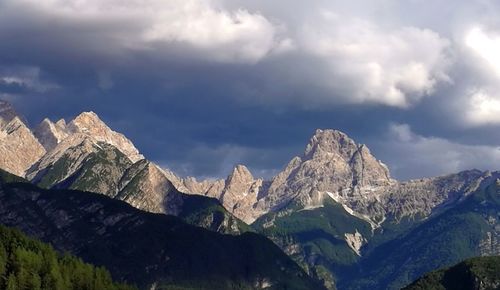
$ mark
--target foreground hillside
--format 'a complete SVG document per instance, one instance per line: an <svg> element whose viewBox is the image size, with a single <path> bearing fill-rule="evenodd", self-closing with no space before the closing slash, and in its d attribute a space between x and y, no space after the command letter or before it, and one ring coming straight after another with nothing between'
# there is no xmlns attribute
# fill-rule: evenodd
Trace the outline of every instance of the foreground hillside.
<svg viewBox="0 0 500 290"><path fill-rule="evenodd" d="M404 289L405 290L425 290L429 289L440 290L465 290L469 289L492 290L500 289L500 256L495 256L493 257L483 257L473 258L460 263L449 268L434 271L425 275Z"/></svg>
<svg viewBox="0 0 500 290"><path fill-rule="evenodd" d="M27 237L19 231L0 226L0 277L0 289L15 290L38 290L36 289L59 290L77 289L86 290L133 290L133 287L122 284L118 284L113 282L108 271L101 267L97 268L89 264L83 262L79 259L68 254L62 255L58 254L51 246Z"/></svg>
<svg viewBox="0 0 500 290"><path fill-rule="evenodd" d="M61 252L67 251L80 257L92 264L106 266L115 278L138 286L143 289L148 289L153 286L178 287L182 289L256 289L264 288L275 289L324 289L303 272L302 269L269 240L257 234L247 233L238 236L224 235L186 224L178 218L161 214L152 214L138 210L123 202L100 195L86 192L63 190L45 190L27 183L1 183L0 188L0 223L17 228L30 235L50 243Z"/></svg>

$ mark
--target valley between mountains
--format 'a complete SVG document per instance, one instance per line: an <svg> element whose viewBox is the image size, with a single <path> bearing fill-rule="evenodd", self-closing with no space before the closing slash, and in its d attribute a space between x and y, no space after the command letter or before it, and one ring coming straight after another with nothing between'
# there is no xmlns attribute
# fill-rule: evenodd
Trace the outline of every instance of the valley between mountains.
<svg viewBox="0 0 500 290"><path fill-rule="evenodd" d="M366 145L357 143L346 134L336 130L316 130L302 152L291 158L282 171L269 180L254 177L247 167L237 164L226 179L204 180L180 176L147 160L124 134L113 131L94 112L84 112L70 120L44 120L32 129L9 103L1 101L0 106L0 224L19 229L28 235L50 244L58 251L71 253L94 265L107 267L114 279L144 289L399 289L408 285L427 272L451 266L471 257L500 255L500 172L470 170L444 176L406 181L393 180L387 166L373 155Z"/></svg>

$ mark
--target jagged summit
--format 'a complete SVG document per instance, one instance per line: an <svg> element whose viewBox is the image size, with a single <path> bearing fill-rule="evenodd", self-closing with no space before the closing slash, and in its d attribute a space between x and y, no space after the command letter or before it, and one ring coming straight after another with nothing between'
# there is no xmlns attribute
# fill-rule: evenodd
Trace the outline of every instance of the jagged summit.
<svg viewBox="0 0 500 290"><path fill-rule="evenodd" d="M245 182L245 181L249 182L253 182L254 178L252 174L247 167L241 164L237 164L234 168L231 174L229 175L228 180L228 184L232 180L236 180Z"/></svg>
<svg viewBox="0 0 500 290"><path fill-rule="evenodd" d="M116 147L126 155L131 161L136 162L144 158L135 147L130 140L127 139L123 134L116 132L111 129L100 119L96 113L91 111L89 112L84 112L79 115L69 123L66 126L68 132L72 134L79 133L87 134L100 142L104 142L112 145Z"/></svg>
<svg viewBox="0 0 500 290"><path fill-rule="evenodd" d="M331 129L324 130L320 129L317 129L307 145L304 153L304 157L311 157L318 152L323 153L340 154L338 155L344 158L348 158L358 149L358 145L346 134L340 131Z"/></svg>
<svg viewBox="0 0 500 290"><path fill-rule="evenodd" d="M274 177L265 196L264 200L259 201L259 206L264 212L267 208L276 209L292 200L306 207L322 206L322 200L327 197L326 193L346 199L372 198L372 192L378 188L393 184L388 168L374 157L366 145L358 144L344 133L337 130L317 130L309 142L302 157L297 156L293 158L281 173Z"/></svg>
<svg viewBox="0 0 500 290"><path fill-rule="evenodd" d="M101 120L97 114L92 111L82 112L71 121L68 125L69 129L73 131L78 131L83 133L90 132L94 132L101 129L109 129L109 127Z"/></svg>
<svg viewBox="0 0 500 290"><path fill-rule="evenodd" d="M96 143L101 142L109 144L114 146L127 156L132 162L136 162L144 158L135 147L131 141L127 139L124 135L114 131L103 122L95 112L84 112L80 114L68 123L63 118L55 123L46 117L34 130L35 135L47 151L59 150L57 146L67 139L80 139L82 134L94 139ZM73 143L71 140L65 143Z"/></svg>
<svg viewBox="0 0 500 290"><path fill-rule="evenodd" d="M257 202L259 193L263 184L263 179L255 179L246 166L242 165L236 165L232 172L227 178L225 182L225 185L220 198L223 204L237 216L246 222L252 222L255 218L255 214L252 206Z"/></svg>

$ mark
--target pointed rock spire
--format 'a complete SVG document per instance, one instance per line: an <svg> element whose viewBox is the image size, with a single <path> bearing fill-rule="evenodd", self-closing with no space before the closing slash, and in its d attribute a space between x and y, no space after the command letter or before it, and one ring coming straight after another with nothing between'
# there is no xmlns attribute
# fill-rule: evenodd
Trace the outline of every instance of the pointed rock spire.
<svg viewBox="0 0 500 290"><path fill-rule="evenodd" d="M246 166L242 165L237 165L233 170L226 180L224 188L221 195L221 200L224 206L245 222L251 222L256 219L253 215L252 207L257 201L258 195L263 183L263 179L255 179Z"/></svg>

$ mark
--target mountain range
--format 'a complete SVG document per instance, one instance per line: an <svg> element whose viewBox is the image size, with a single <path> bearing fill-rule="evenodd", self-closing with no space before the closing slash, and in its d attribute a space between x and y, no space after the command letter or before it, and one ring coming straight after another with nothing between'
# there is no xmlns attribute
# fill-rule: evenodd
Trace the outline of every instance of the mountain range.
<svg viewBox="0 0 500 290"><path fill-rule="evenodd" d="M269 180L254 177L247 167L238 164L226 179L199 181L192 177L182 177L147 160L125 136L112 130L94 112L84 112L68 122L45 119L34 129L30 129L25 120L7 102L0 102L0 168L27 180L42 190L92 192L125 202L138 209L155 214L173 215L190 224L203 227L214 232L239 236L262 234L269 238L300 265L304 271L330 289L396 289L408 284L426 272L457 263L469 257L485 255L500 255L499 172L471 170L449 175L401 182L393 179L387 166L373 156L366 145L357 143L344 133L336 130L316 130L302 153L292 158L282 171ZM21 221L11 225L23 228Z"/></svg>

